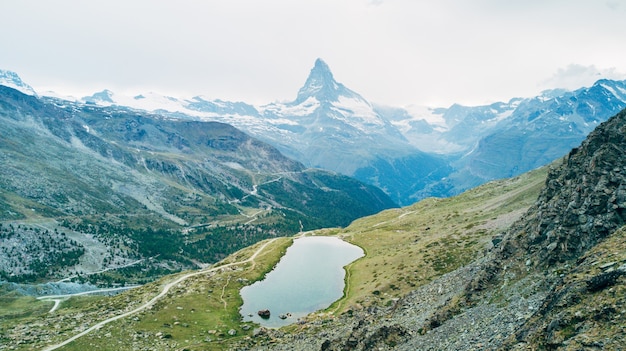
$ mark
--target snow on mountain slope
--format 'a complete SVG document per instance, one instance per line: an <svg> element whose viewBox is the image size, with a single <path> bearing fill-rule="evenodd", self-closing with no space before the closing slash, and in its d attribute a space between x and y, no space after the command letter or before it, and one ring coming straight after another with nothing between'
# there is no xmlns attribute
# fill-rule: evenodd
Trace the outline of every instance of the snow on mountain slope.
<svg viewBox="0 0 626 351"><path fill-rule="evenodd" d="M386 123L374 110L372 106L364 100L360 99L343 96L340 96L337 102L334 104L333 109L341 114L344 118L344 122L349 123L353 125L362 131L366 131L370 127L384 126ZM359 120L356 124L356 120Z"/></svg>
<svg viewBox="0 0 626 351"><path fill-rule="evenodd" d="M433 108L424 106L414 105L408 105L405 109L410 117L412 117L411 120L422 120L426 122L431 125L436 126L435 130L436 129L443 131L447 129L446 121L443 117L443 113L445 112L445 109L439 108Z"/></svg>
<svg viewBox="0 0 626 351"><path fill-rule="evenodd" d="M0 69L0 85L15 89L27 95L36 96L38 95L33 88L29 85L23 82L19 76L14 72Z"/></svg>
<svg viewBox="0 0 626 351"><path fill-rule="evenodd" d="M123 106L152 112L157 111L163 111L189 113L194 112L185 107L185 101L172 97L166 96L156 93L151 92L134 96L128 96L116 93L107 89L81 99L84 103L93 104L100 106Z"/></svg>
<svg viewBox="0 0 626 351"><path fill-rule="evenodd" d="M357 93L349 89L340 83L336 82L327 64L322 59L317 59L304 85L299 91L297 97L293 102L281 103L273 103L260 108L262 115L271 119L286 119L296 121L310 133L325 130L332 133L333 127L340 129L339 134L355 136L391 135L395 138L404 139L400 133L386 120L379 114L369 102Z"/></svg>
<svg viewBox="0 0 626 351"><path fill-rule="evenodd" d="M283 115L294 117L306 116L310 115L321 106L320 102L317 98L313 96L308 96L305 100L298 104L294 104L272 103L260 107L260 113L265 116L278 118Z"/></svg>

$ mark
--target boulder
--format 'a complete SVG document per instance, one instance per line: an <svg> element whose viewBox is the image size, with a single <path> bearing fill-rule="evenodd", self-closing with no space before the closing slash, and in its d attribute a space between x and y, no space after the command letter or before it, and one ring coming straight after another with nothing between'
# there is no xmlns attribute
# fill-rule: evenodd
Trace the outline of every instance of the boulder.
<svg viewBox="0 0 626 351"><path fill-rule="evenodd" d="M256 313L262 318L267 319L269 318L271 313L270 312L268 309L262 309L264 310L260 310Z"/></svg>

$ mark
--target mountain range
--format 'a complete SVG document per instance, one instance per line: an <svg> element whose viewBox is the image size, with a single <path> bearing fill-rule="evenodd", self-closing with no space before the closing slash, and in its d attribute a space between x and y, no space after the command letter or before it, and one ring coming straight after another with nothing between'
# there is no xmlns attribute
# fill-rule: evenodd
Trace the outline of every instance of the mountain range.
<svg viewBox="0 0 626 351"><path fill-rule="evenodd" d="M333 172L309 168L283 155L275 148L223 123L180 119L117 107L105 107L28 95L9 87L0 86L0 161L0 221L8 223L0 249L0 277L15 281L35 281L94 271L152 257L156 265L168 271L214 262L237 249L268 237L283 236L322 227L345 226L355 219L397 205L378 188ZM23 245L34 238L44 238L35 245ZM153 266L143 266L150 277Z"/></svg>
<svg viewBox="0 0 626 351"><path fill-rule="evenodd" d="M427 197L451 196L490 180L514 176L548 163L561 156L584 139L595 126L626 107L626 81L599 80L593 86L571 91L559 89L545 91L539 96L527 98L513 98L507 102L498 102L481 106L464 106L456 104L446 108L411 106L405 108L376 105L337 81L326 63L318 58L294 100L289 102L275 102L260 106L237 102L214 100L200 96L184 99L148 93L131 97L121 96L107 90L74 101L101 106L124 106L183 119L220 121L229 124L274 146L287 156L302 162L305 166L326 169L350 176L383 189L397 204L406 205Z"/></svg>

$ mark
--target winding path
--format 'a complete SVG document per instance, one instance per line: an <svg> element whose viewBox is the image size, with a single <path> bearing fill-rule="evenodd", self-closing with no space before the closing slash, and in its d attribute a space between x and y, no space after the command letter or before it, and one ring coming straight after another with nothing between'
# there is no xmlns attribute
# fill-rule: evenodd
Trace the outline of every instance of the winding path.
<svg viewBox="0 0 626 351"><path fill-rule="evenodd" d="M138 264L144 261L144 259L140 259L121 265L112 267L104 268L104 269L92 272L84 273L83 275L87 276L102 273L113 270L130 267L134 265ZM77 275L72 275L57 281L57 283L68 281L69 281L73 278L75 278L79 276Z"/></svg>
<svg viewBox="0 0 626 351"><path fill-rule="evenodd" d="M226 264L220 266L193 272L184 275L171 282L164 285L160 293L144 304L132 310L116 316L109 318L98 323L80 333L61 342L47 347L42 350L46 351L54 350L66 345L83 336L95 330L99 329L105 325L115 321L132 315L152 306L160 299L166 295L172 287L189 278L195 276L219 270L224 268L251 262L271 243L277 239L271 239L271 240L263 244L252 256L245 260Z"/></svg>
<svg viewBox="0 0 626 351"><path fill-rule="evenodd" d="M130 286L114 288L106 288L94 290L86 291L77 293L58 295L48 295L37 297L38 300L47 301L53 301L54 305L48 313L54 312L59 306L62 301L74 296L88 295L101 293L114 292L122 291L127 290L141 286L142 285L137 285L133 286Z"/></svg>

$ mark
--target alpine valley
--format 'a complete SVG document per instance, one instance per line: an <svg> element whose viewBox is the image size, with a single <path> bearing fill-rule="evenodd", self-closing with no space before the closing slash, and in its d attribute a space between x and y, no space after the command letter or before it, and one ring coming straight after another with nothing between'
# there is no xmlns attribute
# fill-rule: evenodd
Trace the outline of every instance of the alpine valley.
<svg viewBox="0 0 626 351"><path fill-rule="evenodd" d="M237 250L270 237L289 236L304 230L348 225L354 219L396 206L392 200L378 188L332 172L306 168L300 163L287 158L272 146L250 137L232 126L217 122L183 120L117 107L101 107L27 95L10 87L0 86L0 157L2 164L0 175L0 236L0 278L15 282L28 282L73 277L81 281L110 285L144 281L166 273L213 263ZM123 267L112 273L106 270Z"/></svg>
<svg viewBox="0 0 626 351"><path fill-rule="evenodd" d="M295 100L258 106L197 97L182 99L151 93L127 98L107 90L79 99L37 93L12 72L0 71L0 321L0 350L621 350L626 340L626 81L599 80L593 86L572 91L548 90L540 96L475 107L453 105L447 108L377 106L335 80L327 64L318 59ZM242 321L240 289L263 278L280 260L295 236L333 235L362 248L366 255L346 266L344 296L325 310L318 311L277 330ZM103 286L126 291L111 297L69 294Z"/></svg>

